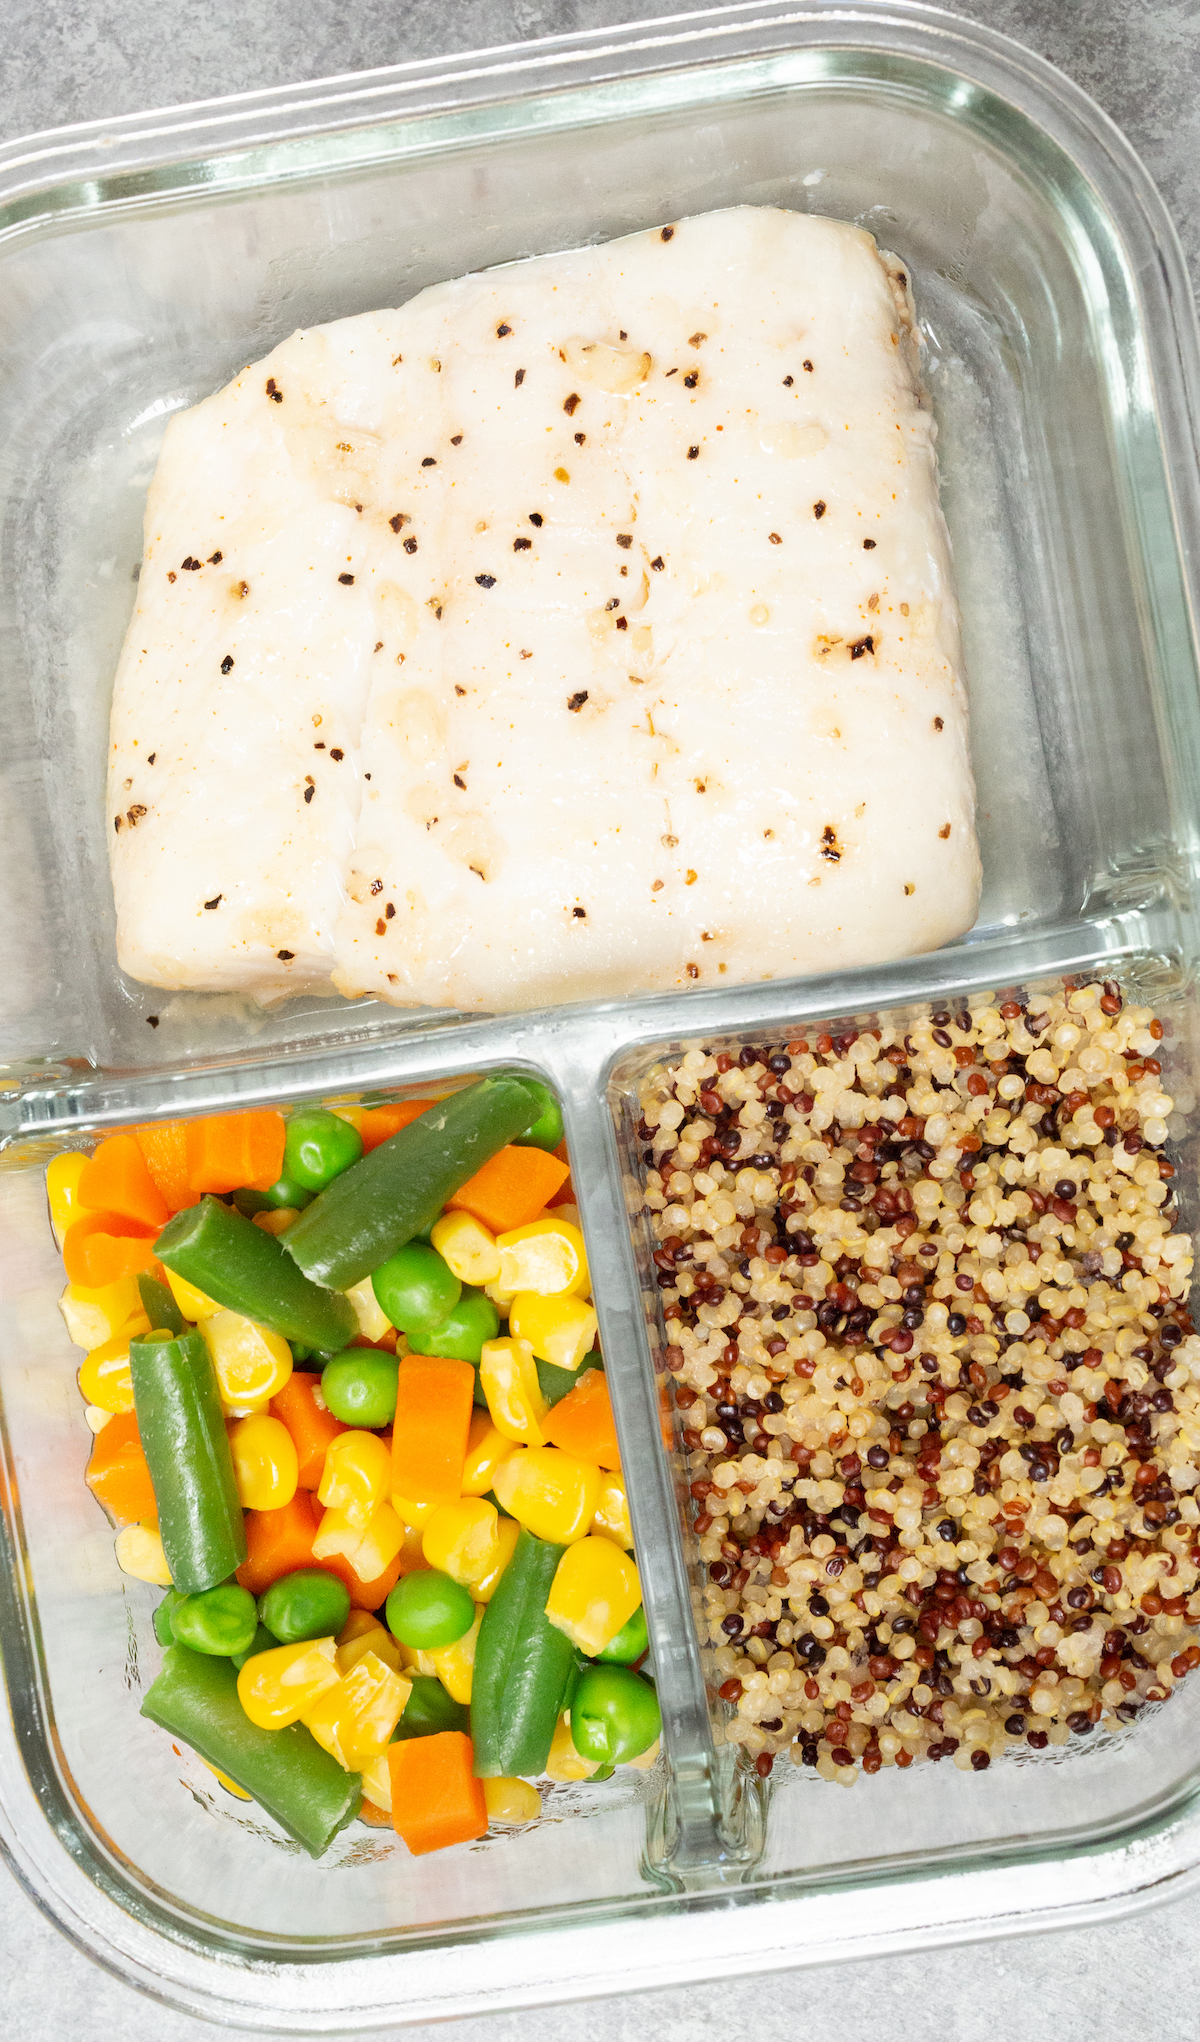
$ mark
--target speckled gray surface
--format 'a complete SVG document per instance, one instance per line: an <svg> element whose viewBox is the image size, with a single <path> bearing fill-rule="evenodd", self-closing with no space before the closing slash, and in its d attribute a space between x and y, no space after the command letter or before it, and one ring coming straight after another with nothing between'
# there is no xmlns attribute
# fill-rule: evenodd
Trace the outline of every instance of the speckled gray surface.
<svg viewBox="0 0 1200 2042"><path fill-rule="evenodd" d="M1200 1998L1200 1892L1125 1921L1064 1934L712 1986L464 2022L453 2031L462 2042L670 2042L794 2042L856 2042L875 2032L894 2042L1006 2042L1052 2036L1056 2042L1121 2042L1153 2033L1157 2042L1195 2042ZM671 9L642 0L456 0L255 0L35 0L2 0L0 7L0 139L70 122L557 32L616 23ZM1034 47L1082 83L1131 136L1167 199L1200 285L1200 5L1197 0L976 0L957 9ZM212 2030L136 1996L68 1946L0 1868L0 2017L6 2042L52 2042L78 2031L99 2042L197 2042ZM436 2031L404 2030L416 2042Z"/></svg>

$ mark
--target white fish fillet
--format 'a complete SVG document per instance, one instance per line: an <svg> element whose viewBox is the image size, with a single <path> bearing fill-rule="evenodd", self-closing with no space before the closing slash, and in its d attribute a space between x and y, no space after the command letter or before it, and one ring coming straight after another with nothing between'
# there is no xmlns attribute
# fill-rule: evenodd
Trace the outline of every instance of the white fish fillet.
<svg viewBox="0 0 1200 2042"><path fill-rule="evenodd" d="M147 810L113 836L121 964L154 984L245 987L266 995L300 982L410 1003L488 1010L843 968L940 946L972 924L980 881L955 604L905 277L857 228L768 208L743 208L432 288L403 308L304 333L170 428L148 514L146 563L115 702L111 813ZM218 547L224 560L184 574L174 556ZM315 750L330 727L345 758Z"/></svg>

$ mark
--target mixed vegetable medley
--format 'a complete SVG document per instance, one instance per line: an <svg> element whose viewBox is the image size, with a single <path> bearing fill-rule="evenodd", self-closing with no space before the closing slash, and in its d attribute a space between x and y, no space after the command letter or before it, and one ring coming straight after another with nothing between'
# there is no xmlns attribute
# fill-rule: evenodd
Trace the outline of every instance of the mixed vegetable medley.
<svg viewBox="0 0 1200 2042"><path fill-rule="evenodd" d="M139 1126L54 1160L47 1171L50 1209L68 1280L60 1305L73 1341L88 1351L78 1375L95 1438L86 1481L116 1527L121 1568L166 1590L153 1620L165 1657L141 1712L195 1750L231 1792L256 1801L315 1857L351 1819L391 1825L415 1855L481 1837L492 1823L527 1823L541 1810L534 1779L578 1780L653 1761L661 1724L654 1686L639 1668L648 1648L626 1493L557 1103L536 1080L498 1072L443 1099L279 1113L266 1110Z"/></svg>

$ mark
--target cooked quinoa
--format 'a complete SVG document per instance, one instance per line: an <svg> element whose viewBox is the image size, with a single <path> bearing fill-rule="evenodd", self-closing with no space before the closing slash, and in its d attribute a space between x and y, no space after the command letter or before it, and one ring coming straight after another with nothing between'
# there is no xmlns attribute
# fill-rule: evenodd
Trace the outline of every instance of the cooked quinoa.
<svg viewBox="0 0 1200 2042"><path fill-rule="evenodd" d="M977 1770L1021 1744L1038 1749L1130 1721L1200 1663L1200 1343L1187 1310L1192 1240L1174 1229L1173 1166L1163 1153L1173 1101L1162 1085L1164 1026L1148 1007L1126 1004L1116 982L1066 982L1052 992L936 1011L924 1019L723 1051L692 1050L646 1077L641 1090L644 1190L700 1556L708 1578L701 1600L725 1732L765 1777L779 1753L840 1782L926 1757Z"/></svg>

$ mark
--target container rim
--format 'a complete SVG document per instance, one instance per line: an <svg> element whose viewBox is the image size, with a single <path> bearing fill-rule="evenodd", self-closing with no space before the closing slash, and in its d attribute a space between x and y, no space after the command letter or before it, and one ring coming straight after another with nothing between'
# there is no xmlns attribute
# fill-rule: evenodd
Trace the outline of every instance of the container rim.
<svg viewBox="0 0 1200 2042"><path fill-rule="evenodd" d="M187 182L162 175L194 163L196 190L233 191L281 174L280 145L343 135L347 147L332 169L372 160L370 133L385 124L776 54L842 49L921 62L1006 101L1064 153L1087 181L1121 242L1145 305L1180 552L1189 599L1196 585L1200 538L1196 461L1200 344L1183 253L1162 201L1140 159L1110 118L1062 72L997 31L916 1L738 0L736 4L277 87L49 130L0 146L0 239ZM767 1893L652 1894L622 1906L622 1968L614 1977L608 1921L480 1939L457 1948L452 1981L437 1949L300 1963L221 1960L185 1932L138 1918L98 1885L48 1826L25 1769L15 1726L0 1717L0 1850L28 1893L82 1950L154 1998L216 2021L270 2030L332 2034L662 1986L683 1976L728 1976L1108 1919L1200 1884L1200 1812L1190 1809L1158 1830L1041 1863L989 1864L897 1882L865 1878L848 1926L844 1888L796 1895L782 1879ZM759 1015L903 1000L908 985L929 996L929 965L912 959L847 985L824 980L752 985L688 1000L688 1033L754 1025ZM942 953L933 966L946 987L997 982L1144 947L1143 925L1134 917L1074 926L1027 945L980 945ZM358 1082L486 1066L500 1060L497 1024L443 1025L384 1044L365 1042L350 1050ZM0 1114L0 1138L133 1118L140 1085L118 1077L103 1094L34 1092ZM519 1058L564 1073L574 1060L570 1018L522 1017ZM663 1000L634 1003L607 1016L611 1056L676 1031ZM213 1083L238 1101L279 1086L278 1065L229 1067ZM333 1052L288 1060L297 1094L332 1088ZM160 1110L205 1110L217 1095L185 1079L166 1108L159 1074ZM711 1915L738 1909L735 1934L714 1938Z"/></svg>

